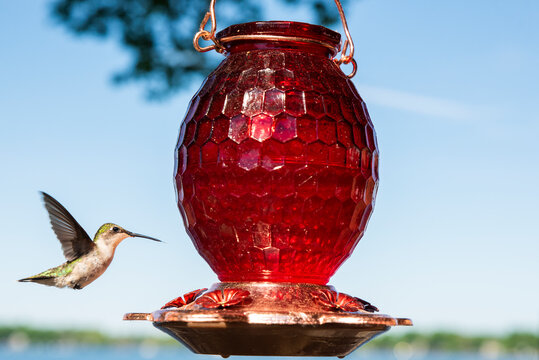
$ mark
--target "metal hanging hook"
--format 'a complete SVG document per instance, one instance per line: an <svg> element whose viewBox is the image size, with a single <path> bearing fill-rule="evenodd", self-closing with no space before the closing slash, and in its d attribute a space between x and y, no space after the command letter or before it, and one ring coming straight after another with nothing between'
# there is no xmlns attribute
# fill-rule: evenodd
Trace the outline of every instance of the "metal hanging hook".
<svg viewBox="0 0 539 360"><path fill-rule="evenodd" d="M224 47L219 40L215 37L217 25L215 10L215 6L216 0L210 0L209 10L205 15L200 25L199 30L195 35L193 41L194 48L199 52L205 52L214 50L220 53L225 53L226 51ZM346 39L343 44L340 58L334 58L333 61L338 65L352 63L353 67L352 73L351 73L346 77L351 78L355 76L357 72L357 63L354 58L354 43L350 33L344 11L340 0L334 0L338 9ZM199 46L199 42L201 38L204 40L213 42L213 44L203 47ZM204 30L209 20L211 20L211 27L210 31Z"/></svg>
<svg viewBox="0 0 539 360"><path fill-rule="evenodd" d="M205 15L200 25L199 30L195 35L193 41L193 45L195 49L199 52L205 52L215 50L220 53L224 53L225 49L215 37L216 30L217 26L217 22L215 12L215 4L216 0L211 0L209 10ZM204 47L200 47L199 42L200 38L207 41L212 41L214 44ZM206 24L211 18L211 27L210 31L205 30Z"/></svg>
<svg viewBox="0 0 539 360"><path fill-rule="evenodd" d="M357 71L357 63L354 58L354 52L355 48L353 40L349 30L345 14L342 5L339 0L335 0L335 3L338 9L340 16L344 32L345 32L346 39L344 42L341 53L340 59L334 58L334 62L339 65L352 63L353 67L353 70L351 74L347 75L348 78L352 78L356 75Z"/></svg>

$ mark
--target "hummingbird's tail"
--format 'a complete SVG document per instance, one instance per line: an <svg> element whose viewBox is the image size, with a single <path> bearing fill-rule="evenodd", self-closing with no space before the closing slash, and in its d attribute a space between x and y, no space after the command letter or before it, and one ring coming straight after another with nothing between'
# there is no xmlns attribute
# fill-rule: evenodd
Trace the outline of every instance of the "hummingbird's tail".
<svg viewBox="0 0 539 360"><path fill-rule="evenodd" d="M50 277L43 276L39 277L32 277L24 278L17 281L20 282L33 282L41 284L48 286L55 286L56 282L54 277Z"/></svg>

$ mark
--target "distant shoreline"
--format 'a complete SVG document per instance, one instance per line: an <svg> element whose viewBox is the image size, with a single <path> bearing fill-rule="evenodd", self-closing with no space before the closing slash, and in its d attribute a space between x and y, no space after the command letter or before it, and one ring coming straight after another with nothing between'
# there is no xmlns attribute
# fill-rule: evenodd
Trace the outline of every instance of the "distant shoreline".
<svg viewBox="0 0 539 360"><path fill-rule="evenodd" d="M539 335L529 332L514 332L500 336L464 335L453 332L438 332L426 333L408 332L401 335L385 334L375 339L363 347L364 350L385 350L411 352L450 352L514 354L539 355ZM102 332L93 330L67 329L55 329L39 328L28 326L0 326L0 346L6 346L10 348L25 348L37 345L102 346L135 346L148 345L160 347L176 347L180 349L184 347L172 338L164 338L144 336L112 336Z"/></svg>

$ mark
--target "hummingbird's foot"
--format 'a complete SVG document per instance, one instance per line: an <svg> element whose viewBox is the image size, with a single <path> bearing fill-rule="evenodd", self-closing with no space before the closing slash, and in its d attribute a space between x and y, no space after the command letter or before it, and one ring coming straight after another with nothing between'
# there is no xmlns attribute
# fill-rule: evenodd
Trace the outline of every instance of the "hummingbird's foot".
<svg viewBox="0 0 539 360"><path fill-rule="evenodd" d="M78 284L77 284L72 288L76 290L80 290L83 288Z"/></svg>

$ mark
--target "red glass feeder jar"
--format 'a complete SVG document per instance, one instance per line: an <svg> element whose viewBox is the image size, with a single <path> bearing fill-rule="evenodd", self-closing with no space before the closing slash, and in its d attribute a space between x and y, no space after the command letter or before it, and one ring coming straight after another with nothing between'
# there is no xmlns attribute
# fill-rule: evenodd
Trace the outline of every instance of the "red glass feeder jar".
<svg viewBox="0 0 539 360"><path fill-rule="evenodd" d="M295 22L271 21L234 25L216 34L226 50L226 58L209 76L192 100L182 125L175 153L175 180L178 203L187 231L198 251L216 273L221 281L230 282L259 281L326 284L337 269L351 254L363 234L373 209L378 181L378 152L375 132L366 107L352 82L332 59L339 50L340 34L320 26Z"/></svg>

